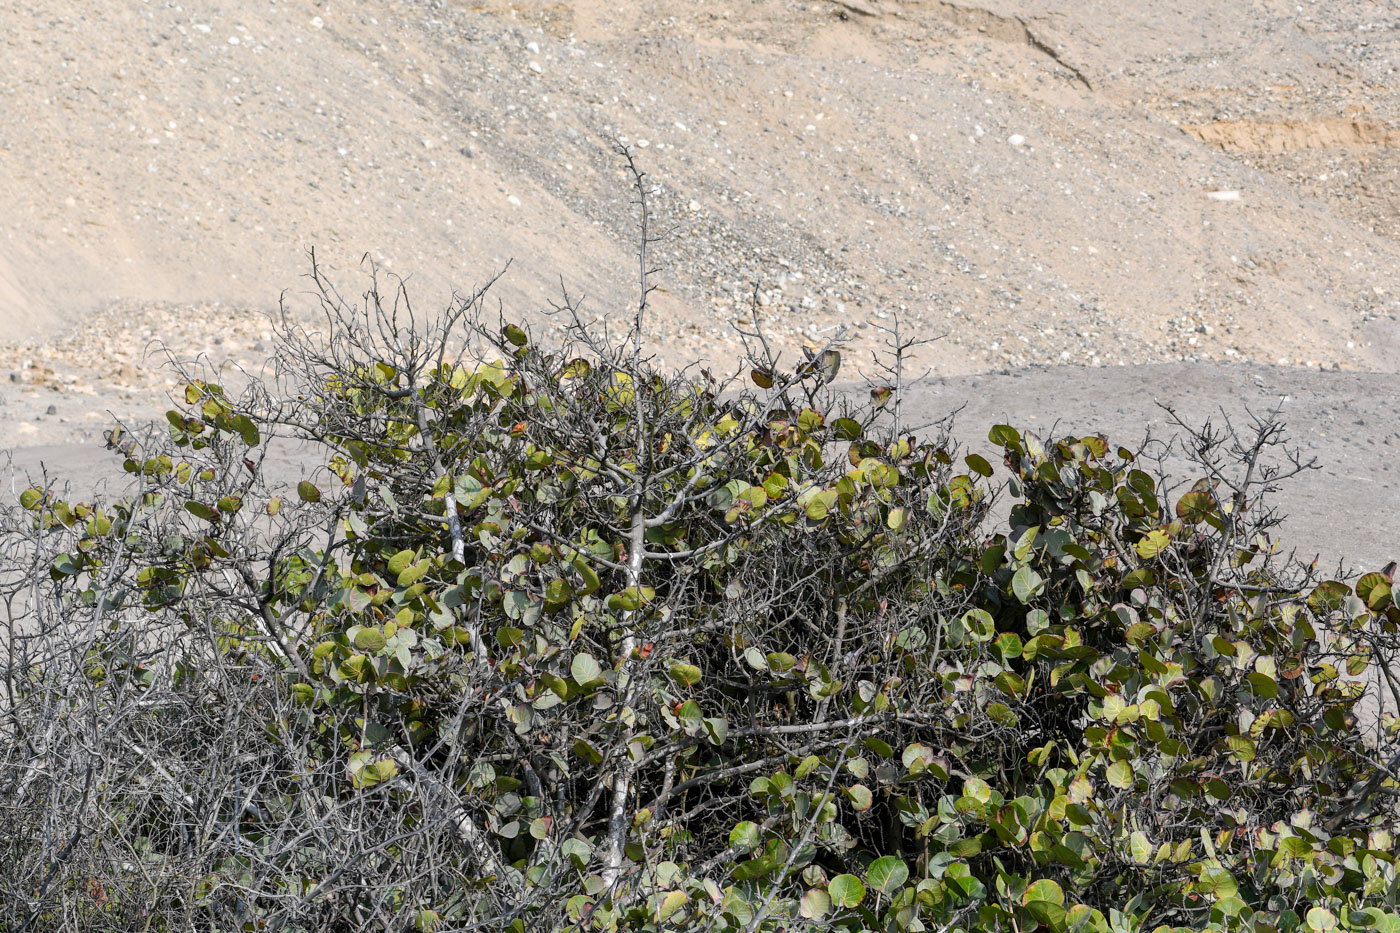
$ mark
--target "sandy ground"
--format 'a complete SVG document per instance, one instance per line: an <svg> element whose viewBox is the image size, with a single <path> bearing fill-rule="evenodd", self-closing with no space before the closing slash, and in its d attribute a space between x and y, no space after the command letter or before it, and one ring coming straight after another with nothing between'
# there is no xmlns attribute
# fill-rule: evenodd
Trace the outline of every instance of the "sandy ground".
<svg viewBox="0 0 1400 933"><path fill-rule="evenodd" d="M77 472L112 417L157 418L174 380L155 348L253 367L268 353L267 311L310 312L303 278L311 248L348 293L361 288L365 259L408 279L419 305L440 305L514 261L496 292L510 313L538 322L562 282L604 318L624 313L633 295L635 216L610 138L630 144L658 187L660 285L655 346L668 362L730 358L756 286L763 323L788 350L845 333L850 353L862 358L894 316L930 342L915 363L936 375L920 397L931 412L961 404L972 439L994 418L1142 435L1163 393L1178 393L1203 414L1287 393L1291 430L1325 465L1292 491L1293 530L1327 553L1373 563L1400 550L1396 484L1389 473L1400 417L1400 94L1400 5L1393 0L1225 0L1165 6L1148 0L850 0L658 0L628 4L526 0L85 2L0 0L0 442L31 464L41 452Z"/></svg>

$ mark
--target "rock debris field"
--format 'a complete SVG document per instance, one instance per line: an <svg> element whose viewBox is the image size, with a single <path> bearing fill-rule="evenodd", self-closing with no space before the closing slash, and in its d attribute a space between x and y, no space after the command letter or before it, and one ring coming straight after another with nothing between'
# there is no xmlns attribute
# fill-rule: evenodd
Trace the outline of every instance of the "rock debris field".
<svg viewBox="0 0 1400 933"><path fill-rule="evenodd" d="M891 324L933 340L918 350L915 405L930 418L962 405L958 433L978 445L995 421L1130 439L1163 427L1160 402L1193 419L1283 405L1292 437L1322 464L1283 492L1290 539L1328 559L1376 565L1400 553L1400 92L1400 4L1392 0L1228 0L1170 5L1138 0L940 2L936 0L633 2L154 0L121 4L0 1L0 442L22 470L45 464L84 484L118 470L100 438L113 419L158 419L176 382L165 354L257 370L272 350L268 313L311 314L308 250L347 295L362 290L367 262L405 279L418 307L440 306L511 264L493 295L547 335L562 282L597 317L621 320L635 296L636 211L611 139L628 144L654 184L659 229L653 344L664 363L732 362L754 314L788 356L841 335L850 361L867 360Z"/></svg>

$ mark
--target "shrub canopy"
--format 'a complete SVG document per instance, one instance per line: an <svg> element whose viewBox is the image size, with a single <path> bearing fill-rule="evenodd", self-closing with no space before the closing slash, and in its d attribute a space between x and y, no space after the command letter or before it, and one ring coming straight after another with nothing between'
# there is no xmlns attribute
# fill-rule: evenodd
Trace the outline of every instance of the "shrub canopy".
<svg viewBox="0 0 1400 933"><path fill-rule="evenodd" d="M1003 424L990 432L1002 463L960 453L937 428L914 432L900 420L898 377L859 406L829 388L842 359L830 348L786 368L762 352L743 384L651 368L636 332L614 345L570 305L571 339L547 349L516 325L485 324L480 292L426 323L372 293L358 311L328 293L325 330L284 329L278 384L236 393L193 374L163 437L113 433L134 490L122 499L80 503L43 484L24 492L4 522L11 615L0 750L0 900L13 907L0 929L760 931L833 930L1396 930L1394 719L1378 714L1400 619L1387 574L1326 582L1283 556L1269 532L1271 420L1243 440L1200 431L1189 446L1200 480L1173 491L1142 454L1093 435L1046 441ZM268 479L278 437L307 441L323 469L292 487ZM988 519L998 490L1012 508Z"/></svg>

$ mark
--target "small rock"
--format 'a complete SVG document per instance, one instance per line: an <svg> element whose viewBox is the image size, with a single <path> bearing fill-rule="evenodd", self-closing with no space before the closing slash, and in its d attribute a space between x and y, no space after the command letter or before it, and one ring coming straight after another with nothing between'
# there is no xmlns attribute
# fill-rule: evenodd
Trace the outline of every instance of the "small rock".
<svg viewBox="0 0 1400 933"><path fill-rule="evenodd" d="M529 61L529 68L534 72L538 73L542 73L542 68L540 64L536 61Z"/></svg>
<svg viewBox="0 0 1400 933"><path fill-rule="evenodd" d="M460 154L467 158L474 158L474 152L470 146L463 145L459 150Z"/></svg>
<svg viewBox="0 0 1400 933"><path fill-rule="evenodd" d="M864 0L835 0L838 4L847 10L861 15L875 17L882 15L880 10L876 8Z"/></svg>
<svg viewBox="0 0 1400 933"><path fill-rule="evenodd" d="M1210 199L1220 201L1238 201L1241 193L1237 190L1219 190L1206 193Z"/></svg>
<svg viewBox="0 0 1400 933"><path fill-rule="evenodd" d="M521 200L516 196L512 194L507 197L508 202L514 206L521 206Z"/></svg>
<svg viewBox="0 0 1400 933"><path fill-rule="evenodd" d="M56 405L52 404L47 406L45 414L51 416L57 414L57 410Z"/></svg>
<svg viewBox="0 0 1400 933"><path fill-rule="evenodd" d="M320 29L324 27L324 20L319 16L314 16L310 22L313 27L317 29Z"/></svg>
<svg viewBox="0 0 1400 933"><path fill-rule="evenodd" d="M1014 147L1019 147L1025 144L1026 140L1025 136L1021 134L1013 134L1007 138L1007 142Z"/></svg>

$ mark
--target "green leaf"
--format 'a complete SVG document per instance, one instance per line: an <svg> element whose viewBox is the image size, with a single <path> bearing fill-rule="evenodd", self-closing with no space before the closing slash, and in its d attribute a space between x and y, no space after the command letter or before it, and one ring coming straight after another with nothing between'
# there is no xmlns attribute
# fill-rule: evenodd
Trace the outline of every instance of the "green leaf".
<svg viewBox="0 0 1400 933"><path fill-rule="evenodd" d="M729 836L729 847L739 853L751 851L759 846L761 839L759 826L755 823L750 821L744 821L735 825Z"/></svg>
<svg viewBox="0 0 1400 933"><path fill-rule="evenodd" d="M995 635L995 623L993 617L984 609L978 608L965 613L959 620L971 639L978 642L987 642L992 640Z"/></svg>
<svg viewBox="0 0 1400 933"><path fill-rule="evenodd" d="M367 627L360 630L354 637L354 644L360 650L370 654L376 654L384 648L387 642L382 632L376 627Z"/></svg>
<svg viewBox="0 0 1400 933"><path fill-rule="evenodd" d="M683 686L693 686L702 680L702 671L698 666L673 660L669 667L669 674L672 679Z"/></svg>
<svg viewBox="0 0 1400 933"><path fill-rule="evenodd" d="M814 888L808 890L800 900L799 911L800 916L809 920L820 920L831 910L832 900L826 891Z"/></svg>
<svg viewBox="0 0 1400 933"><path fill-rule="evenodd" d="M1064 894L1062 889L1054 880L1042 879L1029 884L1022 898L1022 904L1027 905L1037 901L1043 902L1062 907L1064 903Z"/></svg>
<svg viewBox="0 0 1400 933"><path fill-rule="evenodd" d="M758 387L764 389L768 389L772 387L774 383L773 374L768 371L755 368L751 372L751 378Z"/></svg>
<svg viewBox="0 0 1400 933"><path fill-rule="evenodd" d="M1134 772L1130 763L1126 761L1118 761L1110 765L1106 772L1107 781L1114 786L1124 789L1132 787L1134 782Z"/></svg>
<svg viewBox="0 0 1400 933"><path fill-rule="evenodd" d="M1391 581L1383 574L1372 572L1364 575L1356 582L1355 589L1358 597L1363 600L1369 609L1376 612L1384 610L1393 599L1393 587Z"/></svg>
<svg viewBox="0 0 1400 933"><path fill-rule="evenodd" d="M1153 852L1151 844L1146 835L1141 831L1134 831L1129 837L1129 848L1131 857L1136 864L1145 865L1150 862Z"/></svg>
<svg viewBox="0 0 1400 933"><path fill-rule="evenodd" d="M664 895L657 908L656 918L658 922L665 922L689 901L689 896L682 890L673 890Z"/></svg>
<svg viewBox="0 0 1400 933"><path fill-rule="evenodd" d="M871 791L864 784L856 784L844 790L857 812L863 812L869 809L873 803L873 797Z"/></svg>
<svg viewBox="0 0 1400 933"><path fill-rule="evenodd" d="M1318 933L1327 933L1337 927L1337 918L1328 909L1321 907L1313 907L1307 912L1306 917L1307 926Z"/></svg>
<svg viewBox="0 0 1400 933"><path fill-rule="evenodd" d="M607 602L608 608L615 610L634 611L648 603L654 598L655 592L653 588L648 586L631 586L609 597Z"/></svg>
<svg viewBox="0 0 1400 933"><path fill-rule="evenodd" d="M20 503L23 508L31 511L36 510L41 506L45 499L45 494L42 490L35 488L29 488L20 494Z"/></svg>
<svg viewBox="0 0 1400 933"><path fill-rule="evenodd" d="M702 721L705 731L712 744L719 746L723 745L728 736L728 721L721 717L707 717Z"/></svg>
<svg viewBox="0 0 1400 933"><path fill-rule="evenodd" d="M995 644L1003 659L1013 659L1021 656L1023 649L1023 643L1019 636L1013 633L1003 633L997 636Z"/></svg>
<svg viewBox="0 0 1400 933"><path fill-rule="evenodd" d="M580 555L573 560L572 567L581 576L583 583L582 588L578 591L578 595L583 596L589 595L598 589L601 584L599 576Z"/></svg>
<svg viewBox="0 0 1400 933"><path fill-rule="evenodd" d="M861 425L856 421L850 418L837 418L832 426L837 438L843 441L855 441L860 439L863 433Z"/></svg>
<svg viewBox="0 0 1400 933"><path fill-rule="evenodd" d="M991 789L987 782L979 778L973 777L966 780L963 787L963 794L985 804L991 800Z"/></svg>
<svg viewBox="0 0 1400 933"><path fill-rule="evenodd" d="M1272 699L1278 695L1278 684L1273 678L1263 673L1256 671L1246 675L1246 679L1255 695L1263 699Z"/></svg>
<svg viewBox="0 0 1400 933"><path fill-rule="evenodd" d="M580 653L575 655L571 662L570 671L575 682L582 686L589 685L602 680L602 672L601 667L591 655L586 653Z"/></svg>
<svg viewBox="0 0 1400 933"><path fill-rule="evenodd" d="M321 497L320 491L314 484L309 481L303 480L297 484L297 493L302 502L313 503L320 501Z"/></svg>
<svg viewBox="0 0 1400 933"><path fill-rule="evenodd" d="M573 594L573 590L565 580L555 578L545 587L544 601L546 609L552 613L558 612L567 606Z"/></svg>
<svg viewBox="0 0 1400 933"><path fill-rule="evenodd" d="M827 891L833 904L839 907L852 908L858 906L864 899L866 892L864 885L854 874L839 874L829 882Z"/></svg>
<svg viewBox="0 0 1400 933"><path fill-rule="evenodd" d="M502 331L502 335L508 342L517 347L524 347L528 340L527 335L523 329L516 325L512 324L506 324Z"/></svg>
<svg viewBox="0 0 1400 933"><path fill-rule="evenodd" d="M575 358L568 362L561 371L560 378L565 380L585 377L591 372L592 367L588 360L581 358Z"/></svg>
<svg viewBox="0 0 1400 933"><path fill-rule="evenodd" d="M1215 498L1209 491L1197 490L1184 494L1178 501L1176 508L1176 513L1178 517L1188 524L1198 524L1215 514L1216 507Z"/></svg>
<svg viewBox="0 0 1400 933"><path fill-rule="evenodd" d="M257 446L260 442L260 433L256 424L245 415L236 415L230 421L231 426L239 435L246 446L251 447Z"/></svg>
<svg viewBox="0 0 1400 933"><path fill-rule="evenodd" d="M1002 424L993 426L990 430L988 437L989 441L1004 448L1011 447L1020 447L1022 439L1020 434L1014 427Z"/></svg>
<svg viewBox="0 0 1400 933"><path fill-rule="evenodd" d="M892 530L897 532L902 530L906 525L908 521L909 513L907 509L903 508L896 508L889 511L886 522L887 526Z"/></svg>
<svg viewBox="0 0 1400 933"><path fill-rule="evenodd" d="M903 886L909 877L909 869L901 859L893 856L884 856L873 860L866 870L866 878L870 887L882 896L889 897Z"/></svg>
<svg viewBox="0 0 1400 933"><path fill-rule="evenodd" d="M986 459L974 453L964 457L964 461L972 472L984 477L990 477L993 473L993 469Z"/></svg>
<svg viewBox="0 0 1400 933"><path fill-rule="evenodd" d="M1136 543L1135 549L1139 556L1146 560L1157 556L1171 544L1171 538L1166 532L1160 529L1154 529Z"/></svg>
<svg viewBox="0 0 1400 933"><path fill-rule="evenodd" d="M805 510L806 517L813 522L819 522L825 519L837 502L838 494L833 490L823 490L812 497L806 505Z"/></svg>
<svg viewBox="0 0 1400 933"><path fill-rule="evenodd" d="M416 553L414 550L406 549L398 552L390 558L387 565L388 573L392 576L396 577L412 565L416 558Z"/></svg>
<svg viewBox="0 0 1400 933"><path fill-rule="evenodd" d="M1023 604L1027 604L1044 590L1044 581L1030 566L1023 566L1017 570L1012 579L1012 590L1017 599Z"/></svg>

